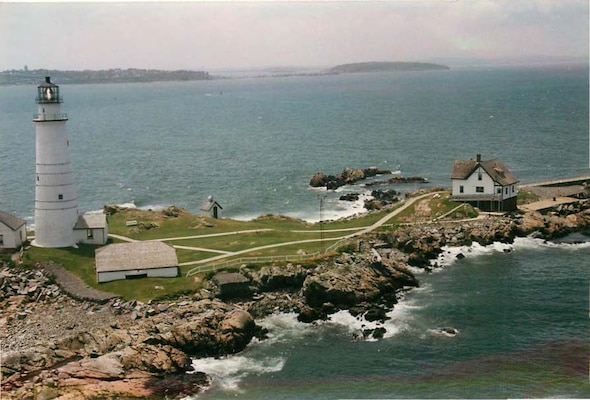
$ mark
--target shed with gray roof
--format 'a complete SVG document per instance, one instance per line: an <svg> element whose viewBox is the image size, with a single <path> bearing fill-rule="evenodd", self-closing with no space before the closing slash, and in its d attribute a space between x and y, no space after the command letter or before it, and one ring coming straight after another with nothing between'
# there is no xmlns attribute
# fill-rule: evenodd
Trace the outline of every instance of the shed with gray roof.
<svg viewBox="0 0 590 400"><path fill-rule="evenodd" d="M26 241L26 221L6 212L0 211L0 251L5 250L14 250L20 248L22 244Z"/></svg>
<svg viewBox="0 0 590 400"><path fill-rule="evenodd" d="M179 272L178 265L178 261L175 249L171 246L163 242L155 241L148 241L144 242L137 242L110 244L95 251L95 259L97 279L99 283L125 279L133 279L147 277L177 277Z"/></svg>
<svg viewBox="0 0 590 400"><path fill-rule="evenodd" d="M87 213L79 216L76 224L74 227L74 234L76 243L80 243L100 245L106 244L108 237L108 226L105 213Z"/></svg>

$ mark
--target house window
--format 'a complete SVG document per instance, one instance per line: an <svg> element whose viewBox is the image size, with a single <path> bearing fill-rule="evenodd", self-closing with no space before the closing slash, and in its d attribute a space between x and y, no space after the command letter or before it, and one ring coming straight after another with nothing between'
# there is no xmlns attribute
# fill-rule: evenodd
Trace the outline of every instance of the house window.
<svg viewBox="0 0 590 400"><path fill-rule="evenodd" d="M497 190L497 194L501 194L502 190L503 189L499 188Z"/></svg>
<svg viewBox="0 0 590 400"><path fill-rule="evenodd" d="M59 200L63 200L63 194L58 194L58 198Z"/></svg>
<svg viewBox="0 0 590 400"><path fill-rule="evenodd" d="M478 174L478 180L481 181L482 179L482 174L480 171Z"/></svg>
<svg viewBox="0 0 590 400"><path fill-rule="evenodd" d="M3 246L4 244L3 235L0 234L0 246Z"/></svg>
<svg viewBox="0 0 590 400"><path fill-rule="evenodd" d="M506 187L505 190L505 194L508 194L508 187Z"/></svg>
<svg viewBox="0 0 590 400"><path fill-rule="evenodd" d="M37 175L36 179L37 181L38 183L40 179L38 175Z"/></svg>
<svg viewBox="0 0 590 400"><path fill-rule="evenodd" d="M459 192L462 193L464 193L464 187L462 184L459 188Z"/></svg>
<svg viewBox="0 0 590 400"><path fill-rule="evenodd" d="M476 186L476 192L479 193L484 193L484 187L480 186Z"/></svg>
<svg viewBox="0 0 590 400"><path fill-rule="evenodd" d="M515 191L515 186L512 186L512 193L516 192Z"/></svg>
<svg viewBox="0 0 590 400"><path fill-rule="evenodd" d="M91 229L87 229L87 237L88 239L92 239L93 237L93 230Z"/></svg>

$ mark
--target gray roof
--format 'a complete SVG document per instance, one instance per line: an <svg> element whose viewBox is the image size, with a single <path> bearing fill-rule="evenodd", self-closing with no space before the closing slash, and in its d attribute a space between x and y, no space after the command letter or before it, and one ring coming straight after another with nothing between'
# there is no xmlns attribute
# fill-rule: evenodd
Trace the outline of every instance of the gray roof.
<svg viewBox="0 0 590 400"><path fill-rule="evenodd" d="M217 201L216 202L212 196L208 196L210 197L204 202L203 203L200 208L201 211L211 211L214 206L216 206L220 209L224 209L223 208Z"/></svg>
<svg viewBox="0 0 590 400"><path fill-rule="evenodd" d="M451 179L466 179L480 166L483 168L493 181L502 186L506 186L514 184L518 182L514 175L510 171L502 162L496 159L483 161L469 160L456 160L453 165L451 176Z"/></svg>
<svg viewBox="0 0 590 400"><path fill-rule="evenodd" d="M5 225L12 230L15 231L22 227L22 226L26 224L26 221L17 217L2 211L0 211L0 223L4 224Z"/></svg>
<svg viewBox="0 0 590 400"><path fill-rule="evenodd" d="M105 228L107 224L106 219L106 215L101 213L102 214L83 214L79 216L76 224L73 229L94 229Z"/></svg>
<svg viewBox="0 0 590 400"><path fill-rule="evenodd" d="M143 242L138 242L111 244L96 250L95 254L96 272L103 272L124 271L142 269L153 269L178 266L178 261L175 249L171 246L163 242L155 241L147 241Z"/></svg>

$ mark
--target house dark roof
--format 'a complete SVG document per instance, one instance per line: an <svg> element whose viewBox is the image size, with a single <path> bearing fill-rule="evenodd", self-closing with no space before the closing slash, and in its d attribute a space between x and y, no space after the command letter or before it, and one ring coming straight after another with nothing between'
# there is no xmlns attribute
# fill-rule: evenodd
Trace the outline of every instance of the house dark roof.
<svg viewBox="0 0 590 400"><path fill-rule="evenodd" d="M207 200L201 205L200 210L209 212L214 208L212 207L216 206L220 209L224 209L223 208L217 201L216 202L212 196L209 196Z"/></svg>
<svg viewBox="0 0 590 400"><path fill-rule="evenodd" d="M0 222L8 227L12 230L15 231L17 230L21 227L26 224L26 221L10 214L0 211Z"/></svg>
<svg viewBox="0 0 590 400"><path fill-rule="evenodd" d="M510 171L502 162L496 159L483 161L469 160L456 160L453 165L451 176L451 179L459 179L463 180L468 178L480 165L492 179L495 182L502 186L506 186L514 184L518 182L514 175Z"/></svg>

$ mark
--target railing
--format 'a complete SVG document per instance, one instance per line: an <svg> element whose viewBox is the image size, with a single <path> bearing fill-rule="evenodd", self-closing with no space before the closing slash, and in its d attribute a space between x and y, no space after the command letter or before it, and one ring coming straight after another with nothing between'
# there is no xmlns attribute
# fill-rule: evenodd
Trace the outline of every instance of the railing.
<svg viewBox="0 0 590 400"><path fill-rule="evenodd" d="M186 277L189 277L196 274L215 271L224 268L230 268L237 265L248 264L267 263L279 261L291 262L294 261L300 261L314 258L333 251L350 239L342 239L333 244L325 249L323 253L317 252L309 254L288 255L278 256L261 256L245 257L224 261L219 261L193 268L187 272Z"/></svg>
<svg viewBox="0 0 590 400"><path fill-rule="evenodd" d="M487 194L483 193L481 194L466 194L452 195L450 200L457 201L502 201L501 195L491 194Z"/></svg>
<svg viewBox="0 0 590 400"><path fill-rule="evenodd" d="M68 118L67 113L58 113L50 114L42 113L38 113L33 115L33 121L59 121L68 120Z"/></svg>

